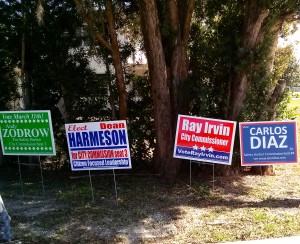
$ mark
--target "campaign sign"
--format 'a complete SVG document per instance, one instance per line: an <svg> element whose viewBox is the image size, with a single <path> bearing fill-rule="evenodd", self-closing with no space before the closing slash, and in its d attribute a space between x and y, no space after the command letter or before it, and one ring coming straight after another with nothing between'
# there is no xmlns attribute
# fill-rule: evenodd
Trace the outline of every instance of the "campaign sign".
<svg viewBox="0 0 300 244"><path fill-rule="evenodd" d="M202 161L223 164L229 165L231 164L236 122L197 117L178 115L177 128L175 141L174 152L173 156L176 158L180 158L198 161Z"/></svg>
<svg viewBox="0 0 300 244"><path fill-rule="evenodd" d="M51 118L50 111L46 110L47 111L38 110L40 111L0 111L0 133L2 149L4 155L38 155L43 156L54 155L56 154L53 134Z"/></svg>
<svg viewBox="0 0 300 244"><path fill-rule="evenodd" d="M297 125L296 121L271 121L267 122L243 122L239 124L240 134L240 144L241 162L242 166L269 165L291 163L297 163L298 158L297 143Z"/></svg>
<svg viewBox="0 0 300 244"><path fill-rule="evenodd" d="M118 121L113 121L93 122L83 123L65 124L71 165L73 171L80 170L88 170L127 169L131 168L131 163L130 154L126 124L126 120L120 120Z"/></svg>

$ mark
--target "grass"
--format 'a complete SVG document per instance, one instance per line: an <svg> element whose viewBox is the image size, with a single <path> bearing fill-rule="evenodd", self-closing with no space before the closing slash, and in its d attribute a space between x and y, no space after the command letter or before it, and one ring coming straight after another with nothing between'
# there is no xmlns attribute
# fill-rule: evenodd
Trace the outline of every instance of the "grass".
<svg viewBox="0 0 300 244"><path fill-rule="evenodd" d="M300 146L300 99L298 98L297 98L293 97L290 102L288 106L288 109L292 110L294 109L293 115L297 118L296 119L298 128L298 148L299 146L298 151L300 156L300 148L299 150ZM300 95L298 93L298 96L297 97Z"/></svg>
<svg viewBox="0 0 300 244"><path fill-rule="evenodd" d="M276 176L254 176L250 175L230 179L216 176L215 191L212 191L212 183L207 179L197 178L194 174L191 186L187 183L190 179L183 177L174 185L170 186L153 177L117 176L118 201L114 191L114 183L110 176L94 176L92 180L94 189L95 202L92 201L88 178L69 179L68 177L57 180L45 174L46 195L42 198L32 197L22 197L17 188L17 180L0 180L0 191L12 220L12 231L16 239L25 243L119 243L208 243L290 236L300 234L299 220L300 216L300 196L299 165L291 165L286 167L276 166Z"/></svg>

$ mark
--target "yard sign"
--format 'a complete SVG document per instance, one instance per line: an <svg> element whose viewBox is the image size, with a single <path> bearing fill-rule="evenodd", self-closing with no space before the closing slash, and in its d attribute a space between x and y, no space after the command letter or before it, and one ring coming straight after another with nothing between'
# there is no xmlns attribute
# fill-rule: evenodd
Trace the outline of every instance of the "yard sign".
<svg viewBox="0 0 300 244"><path fill-rule="evenodd" d="M283 164L288 164L297 163L298 159L297 138L297 125L296 121L270 121L266 122L243 122L239 124L240 132L240 149L242 166L266 165Z"/></svg>
<svg viewBox="0 0 300 244"><path fill-rule="evenodd" d="M173 156L176 158L180 158L198 161L202 161L223 164L229 165L231 164L236 124L237 122L197 117L179 115L178 118L176 136Z"/></svg>
<svg viewBox="0 0 300 244"><path fill-rule="evenodd" d="M0 111L0 134L2 149L4 155L39 155L41 156L54 155L56 154L52 127L50 111Z"/></svg>
<svg viewBox="0 0 300 244"><path fill-rule="evenodd" d="M126 169L131 168L131 163L130 154L126 124L126 120L120 120L118 121L112 121L96 122L82 123L66 124L65 126L67 137L71 166L73 171L80 170L89 170Z"/></svg>

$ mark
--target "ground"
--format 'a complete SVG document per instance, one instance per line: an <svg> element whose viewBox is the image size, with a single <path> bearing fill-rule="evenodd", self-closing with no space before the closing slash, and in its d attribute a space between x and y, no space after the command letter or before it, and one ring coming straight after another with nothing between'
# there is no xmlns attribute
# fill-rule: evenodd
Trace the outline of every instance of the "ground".
<svg viewBox="0 0 300 244"><path fill-rule="evenodd" d="M92 179L94 202L92 196L89 177L84 177L83 173L64 175L50 175L44 172L44 180L45 192L44 197L38 171L34 178L23 175L24 191L23 195L17 172L13 177L1 177L0 182L0 193L11 218L12 231L15 243L192 243L215 243L228 241L256 239L300 235L300 167L296 165L288 165L276 166L275 170L276 176L256 176L246 174L235 178L221 177L215 177L215 181L212 185L212 174L208 173L205 177L200 173L201 167L211 167L206 165L193 164L193 172L190 185L190 174L182 175L175 185L168 185L162 182L156 175L144 174L127 174L122 171L116 173L116 186L112 172L92 174Z"/></svg>

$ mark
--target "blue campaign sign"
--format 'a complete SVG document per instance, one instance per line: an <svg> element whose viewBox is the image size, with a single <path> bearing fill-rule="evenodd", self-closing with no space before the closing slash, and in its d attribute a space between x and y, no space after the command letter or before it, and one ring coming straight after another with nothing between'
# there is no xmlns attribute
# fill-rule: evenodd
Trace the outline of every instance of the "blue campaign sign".
<svg viewBox="0 0 300 244"><path fill-rule="evenodd" d="M266 165L298 163L297 127L296 121L270 121L268 122L243 122L239 124L240 134L240 144L241 162L242 166Z"/></svg>
<svg viewBox="0 0 300 244"><path fill-rule="evenodd" d="M131 169L131 163L129 145L126 124L126 120L120 120L118 121L110 121L94 122L70 124L65 125L71 165L73 171L80 170L91 170L124 169Z"/></svg>

